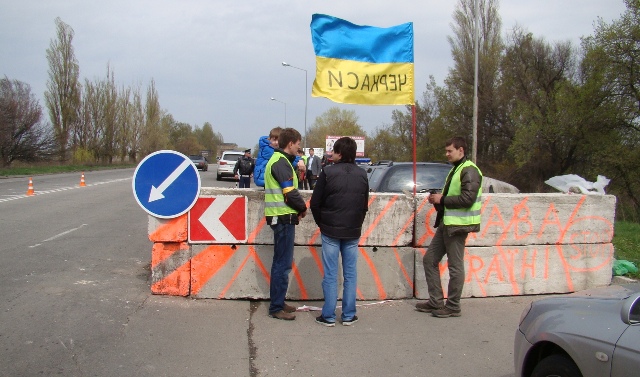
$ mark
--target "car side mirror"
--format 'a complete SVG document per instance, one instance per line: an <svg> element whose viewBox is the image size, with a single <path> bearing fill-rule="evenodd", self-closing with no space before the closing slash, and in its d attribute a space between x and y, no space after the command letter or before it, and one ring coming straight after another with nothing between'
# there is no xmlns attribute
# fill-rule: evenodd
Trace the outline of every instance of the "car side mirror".
<svg viewBox="0 0 640 377"><path fill-rule="evenodd" d="M621 312L621 318L624 323L631 325L640 323L640 293L635 293L626 299L622 307Z"/></svg>

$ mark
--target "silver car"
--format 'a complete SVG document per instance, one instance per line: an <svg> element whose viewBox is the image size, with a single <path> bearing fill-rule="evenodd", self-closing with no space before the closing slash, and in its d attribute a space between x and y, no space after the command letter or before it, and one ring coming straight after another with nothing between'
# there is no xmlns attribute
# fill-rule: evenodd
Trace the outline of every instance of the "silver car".
<svg viewBox="0 0 640 377"><path fill-rule="evenodd" d="M563 377L581 376L585 377L620 376L640 376L640 284L622 285L615 285L583 291L567 295L543 299L532 303L523 313L515 337L514 348L515 376L520 377L558 376Z"/></svg>

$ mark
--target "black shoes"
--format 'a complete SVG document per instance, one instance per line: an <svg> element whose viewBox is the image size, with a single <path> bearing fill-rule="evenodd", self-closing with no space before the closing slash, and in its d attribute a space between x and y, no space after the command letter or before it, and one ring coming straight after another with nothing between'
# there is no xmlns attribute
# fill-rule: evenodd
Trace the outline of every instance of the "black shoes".
<svg viewBox="0 0 640 377"><path fill-rule="evenodd" d="M418 311L427 313L431 313L436 310L442 309L442 307L436 307L432 305L431 305L429 301L425 301L427 302L417 303L415 306Z"/></svg>
<svg viewBox="0 0 640 377"><path fill-rule="evenodd" d="M355 316L350 320L342 321L342 325L344 326L348 326L352 325L358 321L358 318L359 317Z"/></svg>
<svg viewBox="0 0 640 377"><path fill-rule="evenodd" d="M325 319L321 314L320 316L316 317L316 323L329 327L333 327L335 326L335 322L330 322Z"/></svg>
<svg viewBox="0 0 640 377"><path fill-rule="evenodd" d="M449 308L445 306L444 308L437 310L433 310L431 314L435 317L441 318L456 317L460 317L461 315L461 310L454 310Z"/></svg>

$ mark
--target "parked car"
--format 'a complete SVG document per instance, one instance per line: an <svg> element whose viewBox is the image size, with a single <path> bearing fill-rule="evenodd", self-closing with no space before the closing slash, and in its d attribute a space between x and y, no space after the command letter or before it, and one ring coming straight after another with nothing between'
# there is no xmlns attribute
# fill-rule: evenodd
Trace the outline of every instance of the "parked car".
<svg viewBox="0 0 640 377"><path fill-rule="evenodd" d="M226 151L222 153L222 154L219 160L218 159L217 179L219 181L224 177L233 177L233 170L238 159L244 156L244 153L241 151Z"/></svg>
<svg viewBox="0 0 640 377"><path fill-rule="evenodd" d="M197 169L204 171L208 171L208 162L204 156L200 155L190 155L189 157L194 164L196 165Z"/></svg>
<svg viewBox="0 0 640 377"><path fill-rule="evenodd" d="M367 169L370 191L375 192L394 192L398 193L406 191L413 192L413 163L409 162L399 162L385 161L384 163L372 165ZM432 162L416 162L416 193L424 193L433 190L440 192L443 188L447 176L452 166L446 163ZM488 177L483 177L482 187L484 192L507 193L517 193L520 191L516 187L507 183Z"/></svg>
<svg viewBox="0 0 640 377"><path fill-rule="evenodd" d="M614 285L584 291L562 296L547 298L533 302L523 311L519 325L515 335L514 354L516 377L529 377L552 376L570 377L635 376L640 375L640 284L635 283L622 286Z"/></svg>

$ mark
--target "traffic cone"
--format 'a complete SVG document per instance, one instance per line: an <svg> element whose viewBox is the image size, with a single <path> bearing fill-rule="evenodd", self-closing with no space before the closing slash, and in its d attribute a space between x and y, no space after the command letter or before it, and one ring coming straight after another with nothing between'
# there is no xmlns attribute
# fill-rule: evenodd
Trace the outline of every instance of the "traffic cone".
<svg viewBox="0 0 640 377"><path fill-rule="evenodd" d="M34 196L35 194L33 186L32 178L31 177L29 178L28 189L26 195L29 196Z"/></svg>
<svg viewBox="0 0 640 377"><path fill-rule="evenodd" d="M80 187L84 187L86 186L84 172L82 172L80 183Z"/></svg>

